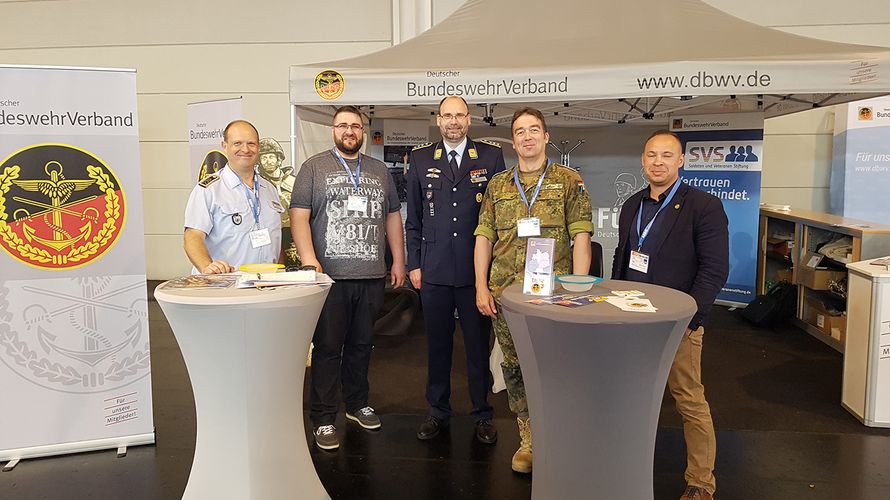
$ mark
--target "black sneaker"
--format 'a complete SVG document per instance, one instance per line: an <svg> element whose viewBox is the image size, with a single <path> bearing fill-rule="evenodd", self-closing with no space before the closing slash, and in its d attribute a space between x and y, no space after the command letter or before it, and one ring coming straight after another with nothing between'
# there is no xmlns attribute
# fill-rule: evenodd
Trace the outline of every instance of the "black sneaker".
<svg viewBox="0 0 890 500"><path fill-rule="evenodd" d="M322 425L314 429L314 436L316 444L319 448L326 450L333 450L339 448L340 444L336 433L336 429L334 425Z"/></svg>
<svg viewBox="0 0 890 500"><path fill-rule="evenodd" d="M367 406L358 410L354 414L347 412L346 414L346 418L354 421L366 429L377 429L381 427L382 423L372 407Z"/></svg>

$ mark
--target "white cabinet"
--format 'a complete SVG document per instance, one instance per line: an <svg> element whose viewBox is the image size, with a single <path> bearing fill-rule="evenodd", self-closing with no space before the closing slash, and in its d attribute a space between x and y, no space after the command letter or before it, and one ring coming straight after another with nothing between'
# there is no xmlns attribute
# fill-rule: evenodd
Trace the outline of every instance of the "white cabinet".
<svg viewBox="0 0 890 500"><path fill-rule="evenodd" d="M890 266L871 264L875 259L847 264L849 273L848 286L846 347L844 359L842 394L842 405L861 420L865 425L877 427L890 427Z"/></svg>

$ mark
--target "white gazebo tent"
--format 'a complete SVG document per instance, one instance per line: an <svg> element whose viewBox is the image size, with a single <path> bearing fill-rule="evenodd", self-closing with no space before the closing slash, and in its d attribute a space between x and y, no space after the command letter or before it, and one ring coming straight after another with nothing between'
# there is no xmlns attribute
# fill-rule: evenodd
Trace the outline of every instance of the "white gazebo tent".
<svg viewBox="0 0 890 500"><path fill-rule="evenodd" d="M732 111L760 111L771 117L890 93L890 49L821 41L773 30L738 19L699 0L634 0L630 2L553 0L469 0L452 15L423 34L391 48L355 58L291 66L289 94L292 111L291 157L296 160L297 131L301 119L329 125L334 109L345 104L364 106L369 118L432 118L439 100L448 95L462 95L470 103L475 123L508 124L514 110L529 105L544 111L549 126L587 126L642 123L666 123L673 114L701 114Z"/></svg>

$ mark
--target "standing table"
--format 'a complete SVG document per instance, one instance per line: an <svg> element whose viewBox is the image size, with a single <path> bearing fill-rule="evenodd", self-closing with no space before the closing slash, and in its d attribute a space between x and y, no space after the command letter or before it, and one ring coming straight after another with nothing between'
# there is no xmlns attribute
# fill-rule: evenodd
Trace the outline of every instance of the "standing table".
<svg viewBox="0 0 890 500"><path fill-rule="evenodd" d="M533 461L532 499L577 498L617 498L652 499L655 439L662 398L670 367L688 323L697 310L694 300L687 294L660 286L634 282L608 280L593 287L589 293L608 296L612 290L640 290L658 309L656 313L626 312L604 302L573 308L556 305L537 305L526 302L536 297L523 295L521 284L513 284L502 293L501 308L510 329L522 369L532 427Z"/></svg>
<svg viewBox="0 0 890 500"><path fill-rule="evenodd" d="M330 286L321 285L259 289L164 289L163 283L155 291L155 297L167 317L181 350L191 381L195 400L197 427L194 459L183 499L330 499L317 475L310 457L304 430L302 401L305 366L312 335Z"/></svg>

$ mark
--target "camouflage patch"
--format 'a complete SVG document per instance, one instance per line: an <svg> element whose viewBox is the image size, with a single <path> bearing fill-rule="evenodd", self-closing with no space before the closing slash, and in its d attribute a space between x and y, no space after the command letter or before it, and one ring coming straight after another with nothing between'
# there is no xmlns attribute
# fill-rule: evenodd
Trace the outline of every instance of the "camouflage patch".
<svg viewBox="0 0 890 500"><path fill-rule="evenodd" d="M513 339L502 314L498 314L492 322L493 330L504 355L504 360L501 365L508 396L510 410L519 415L528 415L528 407L524 383ZM502 310L498 303L498 310Z"/></svg>

